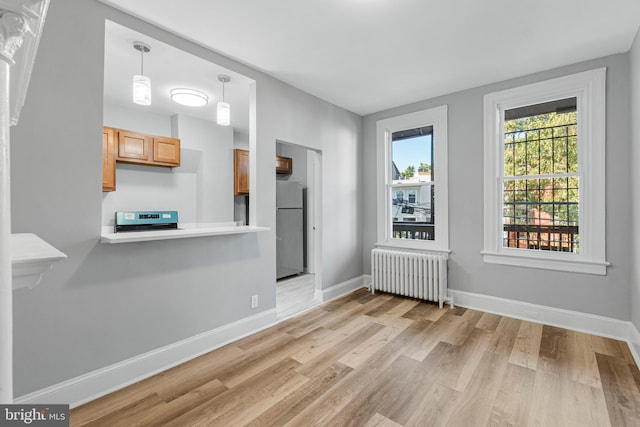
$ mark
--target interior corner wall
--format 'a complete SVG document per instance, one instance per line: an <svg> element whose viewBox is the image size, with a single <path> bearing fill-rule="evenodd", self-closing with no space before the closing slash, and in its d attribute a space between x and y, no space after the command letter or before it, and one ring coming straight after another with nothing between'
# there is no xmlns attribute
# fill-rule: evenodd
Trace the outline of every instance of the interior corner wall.
<svg viewBox="0 0 640 427"><path fill-rule="evenodd" d="M307 185L307 149L296 145L277 142L276 154L282 156L292 158L292 174L278 174L276 177L277 180L288 181L299 181L305 188Z"/></svg>
<svg viewBox="0 0 640 427"><path fill-rule="evenodd" d="M275 321L275 183L274 160L276 139L294 141L321 151L328 169L324 175L323 286L327 287L362 275L361 205L357 195L362 183L360 162L362 118L294 88L260 72L100 3L96 0L67 0L51 2L20 123L11 129L12 232L34 232L69 256L45 275L39 287L14 291L14 395L18 397L53 385L258 314L273 312ZM272 230L247 234L112 245L100 243L102 194L101 189L102 154L104 30L106 18L251 78L256 82L256 133L250 142L256 175L252 177L257 223ZM251 295L259 295L260 307L250 309Z"/></svg>
<svg viewBox="0 0 640 427"><path fill-rule="evenodd" d="M258 202L271 207L261 211L269 218L268 223L275 224L275 175L273 166L276 153L275 148L277 140L289 142L321 152L322 159L322 225L317 228L322 240L322 257L321 278L322 290L362 275L362 224L360 219L362 214L361 191L363 185L361 163L362 117L320 100L275 79L272 85L257 85L257 99L260 111L274 111L272 118L264 114L257 116L261 136L257 150L270 160L270 167L263 169L257 178L259 182L263 182L267 188L258 193Z"/></svg>
<svg viewBox="0 0 640 427"><path fill-rule="evenodd" d="M632 229L631 266L631 278L630 282L631 292L631 319L637 329L640 329L640 262L638 262L640 255L640 225L637 220L637 216L640 211L640 97L640 28L631 47L630 54L631 110L631 132L632 136L631 145L630 165L631 171L631 194L632 206L631 210L635 213L635 220L631 224Z"/></svg>
<svg viewBox="0 0 640 427"><path fill-rule="evenodd" d="M195 222L204 223L229 222L234 221L233 170L234 160L233 155L234 133L231 127L219 125L212 121L178 114L173 117L174 128L174 135L181 140L181 159L184 163L185 173L194 172L197 180L196 187L196 198L197 212ZM183 172L182 167L172 169L177 173Z"/></svg>
<svg viewBox="0 0 640 427"><path fill-rule="evenodd" d="M629 55L625 53L589 61L459 92L369 115L363 121L364 145L363 163L364 173L364 272L370 272L370 252L376 240L376 121L382 119L441 105L448 105L449 205L449 233L451 254L449 264L449 285L452 289L626 320L630 319L629 287L631 264L631 227L630 134ZM602 276L517 267L484 263L480 252L483 247L483 100L484 94L601 67L607 67L606 172L606 243L606 258L611 263L606 276Z"/></svg>

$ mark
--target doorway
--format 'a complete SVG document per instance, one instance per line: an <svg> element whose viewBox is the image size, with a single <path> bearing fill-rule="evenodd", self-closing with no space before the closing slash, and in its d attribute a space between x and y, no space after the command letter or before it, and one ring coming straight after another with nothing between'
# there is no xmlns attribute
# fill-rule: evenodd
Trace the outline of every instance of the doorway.
<svg viewBox="0 0 640 427"><path fill-rule="evenodd" d="M276 174L276 255L277 263L276 308L279 320L304 312L320 303L316 290L321 288L321 210L322 156L321 152L299 145L282 141L276 141L276 155L284 161L291 162L291 168L286 173Z"/></svg>

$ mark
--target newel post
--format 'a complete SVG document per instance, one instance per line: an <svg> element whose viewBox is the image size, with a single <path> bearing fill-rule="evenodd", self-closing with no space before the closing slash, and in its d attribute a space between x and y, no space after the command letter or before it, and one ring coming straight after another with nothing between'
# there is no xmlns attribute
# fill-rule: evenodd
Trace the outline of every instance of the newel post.
<svg viewBox="0 0 640 427"><path fill-rule="evenodd" d="M0 0L0 403L6 404L13 403L13 338L11 240L10 195L10 126L17 124L20 110L24 102L31 72L49 0Z"/></svg>

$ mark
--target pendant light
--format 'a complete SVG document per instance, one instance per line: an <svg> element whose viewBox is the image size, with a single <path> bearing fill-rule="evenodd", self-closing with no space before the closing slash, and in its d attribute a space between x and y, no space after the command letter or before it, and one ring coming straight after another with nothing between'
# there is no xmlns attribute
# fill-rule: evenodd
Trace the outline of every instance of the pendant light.
<svg viewBox="0 0 640 427"><path fill-rule="evenodd" d="M144 75L143 61L144 53L148 53L151 49L149 45L139 41L135 41L133 44L134 49L138 50L141 54L141 70L139 75L133 75L133 102L140 105L151 105L151 82L150 78Z"/></svg>
<svg viewBox="0 0 640 427"><path fill-rule="evenodd" d="M222 84L223 88L223 92L222 101L217 103L217 124L223 126L230 126L230 104L224 101L225 97L225 83L228 83L230 81L230 77L228 75L218 74L218 79Z"/></svg>

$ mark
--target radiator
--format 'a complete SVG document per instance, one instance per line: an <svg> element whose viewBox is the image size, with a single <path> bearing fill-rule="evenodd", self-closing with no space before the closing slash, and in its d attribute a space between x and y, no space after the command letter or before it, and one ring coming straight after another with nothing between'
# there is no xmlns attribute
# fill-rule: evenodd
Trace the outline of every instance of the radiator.
<svg viewBox="0 0 640 427"><path fill-rule="evenodd" d="M438 302L441 309L446 301L453 307L453 301L447 298L447 256L433 253L426 253L378 248L372 250L372 281L369 289L373 293L377 290L430 301Z"/></svg>

